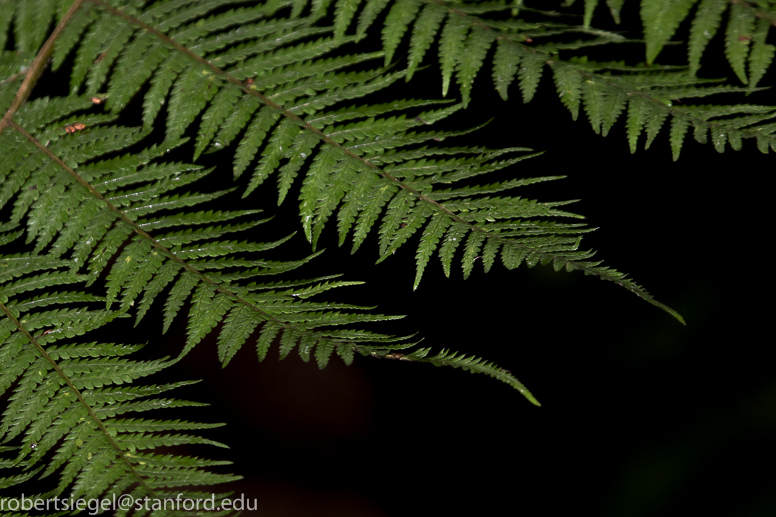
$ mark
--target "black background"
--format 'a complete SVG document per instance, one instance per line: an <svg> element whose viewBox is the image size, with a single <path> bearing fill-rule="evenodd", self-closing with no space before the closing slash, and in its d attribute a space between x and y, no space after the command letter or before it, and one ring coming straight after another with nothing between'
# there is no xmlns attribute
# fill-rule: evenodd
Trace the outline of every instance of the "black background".
<svg viewBox="0 0 776 517"><path fill-rule="evenodd" d="M203 434L231 445L231 450L182 449L178 452L228 459L244 479L224 487L259 501L257 514L269 516L573 515L628 516L716 515L763 516L776 514L773 435L776 427L776 380L770 359L771 288L768 217L772 156L762 156L749 140L742 151L721 154L687 136L680 160L673 163L665 129L649 150L629 154L623 116L606 139L594 133L582 114L576 123L559 101L549 74L543 78L534 101L524 106L514 84L506 104L492 90L488 66L476 77L474 103L450 123L465 127L494 118L489 127L459 141L458 145L527 146L547 153L511 167L503 177L566 174L565 180L525 188L515 194L542 200L582 199L570 208L599 229L582 241L610 266L626 272L687 319L685 326L616 285L543 267L508 272L498 263L487 276L478 268L465 282L457 264L448 280L438 262L431 262L417 292L412 292L416 237L390 259L375 267L377 240L373 235L352 258L349 243L338 249L334 226L324 232L319 246L328 250L296 276L338 273L367 284L326 294L323 298L378 306L381 313L409 315L403 321L382 329L400 334L420 331L425 345L480 355L512 371L544 405L539 409L498 381L458 370L361 357L347 368L335 357L324 371L294 355L278 363L276 346L262 364L257 362L253 346L244 347L225 370L217 363L213 333L165 378L205 380L176 395L212 404L192 414L170 410L167 417L227 422L228 426ZM299 230L295 194L277 210L272 180L241 205L264 208L277 219L249 238L265 241ZM127 340L149 340L149 355L176 354L185 339L185 322L180 317L169 334L159 338L160 321L147 321ZM439 98L441 80L433 66L397 95ZM311 250L300 232L272 258L305 256ZM711 99L720 102L772 102L772 92L748 98ZM631 64L642 60L641 47L633 45L620 52ZM703 72L719 65L722 74L734 76L727 64L705 59ZM230 183L228 165L212 181L223 186ZM638 18L628 17L620 29L638 30ZM685 59L668 49L661 62ZM598 26L607 26L608 14L601 9ZM711 51L721 56L722 42L714 40ZM772 72L763 84L774 84Z"/></svg>

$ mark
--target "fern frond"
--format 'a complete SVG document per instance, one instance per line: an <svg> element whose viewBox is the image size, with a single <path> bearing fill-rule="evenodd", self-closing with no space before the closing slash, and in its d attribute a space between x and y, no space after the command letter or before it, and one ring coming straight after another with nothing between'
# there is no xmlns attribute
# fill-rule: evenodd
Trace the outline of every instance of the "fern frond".
<svg viewBox="0 0 776 517"><path fill-rule="evenodd" d="M447 366L487 375L495 378L511 386L519 391L536 406L540 405L536 399L509 371L499 367L493 363L474 356L469 356L444 349L436 355L428 357L432 348L421 348L411 353L407 354L396 352L386 352L372 353L377 357L402 361L431 363L436 366Z"/></svg>
<svg viewBox="0 0 776 517"><path fill-rule="evenodd" d="M440 210L460 223L473 224L457 216L455 204L452 210L422 192L434 182L449 182L467 178L463 175L414 182L393 176L387 171L380 171L381 180L356 180L360 174L369 176L377 167L368 160L376 153L447 136L439 133L409 133L405 130L415 125L427 125L450 114L450 110L422 113L409 123L403 118L370 119L360 124L370 131L361 130L358 123L327 126L320 130L297 116L295 112L316 116L316 111L350 96L360 96L371 90L363 73L331 76L354 79L354 87L343 86L344 95L317 94L287 109L273 101L273 94L258 93L253 84L248 87L238 79L244 77L245 63L231 73L206 62L191 52L180 50L190 60L188 81L199 80L199 91L223 87L241 86L248 95L243 98L248 111L235 110L231 120L242 120L238 125L226 125L229 135L235 135L249 122L248 128L237 149L234 174L239 175L248 165L268 135L274 152L261 162L247 192L265 180L272 166L289 159L280 185L287 185L302 161L298 157L314 154L311 169L303 183L300 212L305 235L315 245L325 223L344 199L347 209L338 215L342 235L356 221L356 247L365 234L364 228L370 226L385 206L389 208L381 224L380 254L382 260L406 241L432 213ZM666 104L657 94L670 95L665 85L693 84L679 74L662 73L650 82L652 89L645 91L644 81L627 82L628 76L596 75L577 65L576 72L588 77L581 84L584 106L595 129L606 135L626 106L628 97L636 94L653 103ZM481 59L477 57L459 62L456 49L468 34L482 43L476 47L485 50L494 30L473 18L471 13L487 12L491 9L450 9L440 42L443 82L460 63L460 77L472 80ZM524 47L511 38L507 44L522 54L519 75L525 101L532 98L548 53ZM544 262L557 259L572 260L576 249L573 242L565 238L548 240L524 241L524 245L540 247ZM500 217L523 217L537 214L516 210L499 212L498 206L486 200L465 208L478 214L493 209L497 215L477 219L478 231L489 231L481 227L483 221L491 222ZM141 20L105 8L149 33L142 38L154 38L179 50L179 44ZM631 142L637 138L635 126L648 125L652 133L660 126L654 121L665 117L659 107L645 121L632 116ZM399 25L410 22L418 10L410 4L401 4L394 13ZM671 110L670 115L691 118L696 131L706 130L706 122L701 123L686 110ZM257 56L248 60L269 71L275 56ZM443 266L448 273L455 246L449 243L442 254ZM187 123L168 123L168 135L178 136ZM297 46L311 49L328 48L328 39ZM308 139L309 131L326 144L315 153L316 142ZM303 128L290 146L292 123ZM360 201L348 196L355 184L359 185ZM281 142L298 153L293 156L280 152ZM368 184L380 188L380 195L363 192ZM390 184L401 187L398 198L385 187ZM285 57L299 54L296 47L287 51L277 50ZM694 89L674 96L678 98L700 94ZM538 256L539 249L527 248L527 256ZM754 136L753 130L740 132L740 136ZM463 267L467 273L472 265L466 260ZM395 75L378 83L387 83L399 76ZM210 81L216 76L222 79L215 85ZM633 102L630 108L635 109L644 104ZM305 57L313 57L318 50L311 50ZM192 120L195 110L186 115L186 120ZM549 60L563 67L574 66ZM413 210L417 198L423 201ZM116 244L122 235L114 233ZM569 72L560 82L568 82ZM546 256L547 252L559 254L554 257ZM282 186L279 198L286 196ZM226 64L233 59L221 57ZM589 256L580 252L580 260ZM359 211L366 216L362 223ZM285 123L276 124L281 117Z"/></svg>
<svg viewBox="0 0 776 517"><path fill-rule="evenodd" d="M107 305L120 298L122 311L129 310L143 293L137 322L145 314L157 295L169 284L173 285L165 304L164 331L192 295L186 351L202 340L236 304L249 307L253 327L270 322L280 326L279 335L288 334L282 354L287 354L299 338L307 340L306 354L317 344L322 350L317 353L318 363L324 365L328 354L336 349L348 356L342 345L366 347L371 336L349 336L345 339L316 335L317 330L328 326L393 319L389 317L348 314L331 311L339 308L359 311L362 307L319 304L301 301L332 286L320 286L304 293L278 293L271 291L253 294L251 284L242 287L234 281L261 274L276 274L299 266L303 261L284 263L224 260L237 253L266 251L288 239L266 244L214 240L229 232L246 230L264 221L219 225L214 223L256 213L252 210L233 213L180 212L172 218L159 220L156 213L161 210L178 210L207 201L222 193L197 195L192 193L162 195L199 179L209 172L198 167L175 164L147 164L153 150L145 151L146 159L122 159L105 162L94 161L91 153L74 154L70 162L83 170L83 176L77 174L66 163L19 126L14 125L15 132L3 134L16 149L23 149L29 159L43 152L44 162L30 162L45 167L46 174L55 174L60 188L45 191L50 202L44 204L37 200L31 203L30 219L53 228L48 234L55 235L64 227L61 238L51 246L58 257L72 249L75 255L71 268L75 271L87 263L92 281L114 260L106 279ZM244 332L237 336L227 324L222 347L234 352L245 342ZM25 173L14 161L6 161L5 175L12 180ZM78 150L83 147L79 139L61 139L60 152L71 157L67 143L72 141ZM209 271L247 265L251 267L242 271L215 274ZM23 181L9 182L8 197L22 189ZM35 328L54 323L50 316L46 321L31 321ZM174 229L151 237L147 232L164 228ZM41 231L33 224L28 231L30 239ZM77 235L86 246L73 246ZM51 218L49 212L56 207L59 218ZM39 240L38 248L43 250L49 242ZM98 155L114 148L98 149L93 153ZM10 292L23 289L21 285L13 285ZM81 130L88 137L91 129Z"/></svg>
<svg viewBox="0 0 776 517"><path fill-rule="evenodd" d="M307 176L302 191L301 213L306 236L314 244L329 216L352 187L355 172L375 167L367 161L359 160L359 155L368 157L377 151L411 145L445 135L430 133L407 133L406 129L416 126L429 124L447 116L457 108L453 107L421 114L410 121L403 117L394 117L367 121L366 125L355 123L325 127L319 133L327 144L314 158L311 172ZM388 170L380 174L391 183L397 182L402 185L400 197L395 197L381 226L381 259L385 257L388 250L392 252L404 243L411 234L422 226L425 218L440 209L455 218L455 205L452 211L442 206L431 197L423 195L420 209L409 225L402 222L418 193L426 187L421 183L416 187L402 182L402 178L392 176ZM563 238L557 240L550 238L536 242L541 249L542 261L555 260L562 256L566 261L575 256L577 242ZM624 106L624 96L617 91L612 106L600 106L595 96L586 95L588 111L598 110L607 116L598 123L606 133L618 116L618 106ZM532 95L539 71L524 63L522 71L525 96ZM523 217L527 215L537 215L524 211L502 211L498 213L469 221L458 219L459 223L469 224L485 220L494 221L499 217ZM500 168L510 163L503 163L494 168L477 170L472 174L452 174L436 179L437 182L446 183L464 179L483 172ZM390 198L377 204L361 201L363 208L355 210L363 211L370 206L368 223L376 217ZM442 261L448 275L450 264L456 246L449 244L443 247ZM497 206L486 201L465 207L467 211L479 212L483 210L494 210ZM259 111L260 115L254 122L263 120L261 112L275 117L278 112L276 107L269 105ZM260 123L258 132L249 130L247 135L265 135L272 122ZM381 180L373 185L383 192L391 194L382 187L387 184ZM526 255L533 256L540 252L539 248L526 250ZM353 215L340 217L340 221L356 219ZM332 189L328 188L330 178L337 178ZM401 200L410 192L415 192L409 199ZM580 260L586 258L589 254L579 253ZM469 270L471 263L465 260L465 269ZM547 252L559 254L554 257L547 256ZM316 178L316 170L325 175ZM532 245L530 240L524 240L524 245ZM382 197L366 194L376 200ZM257 148L259 144L255 142L250 148ZM364 234L357 231L358 240ZM316 129L307 122L307 128ZM241 152L238 145L238 161ZM608 275L601 275L606 278L615 278ZM369 127L367 132L360 127ZM292 115L285 110L286 117ZM641 293L649 300L647 293ZM352 201L349 209L354 208Z"/></svg>
<svg viewBox="0 0 776 517"><path fill-rule="evenodd" d="M108 323L121 313L93 311L92 324L86 325L81 308L79 315L64 310L32 311L38 307L12 298L25 290L46 288L59 284L58 280L82 280L50 272L7 284L0 307L4 314L4 328L11 324L13 328L3 333L0 342L0 361L3 373L0 379L0 392L12 391L0 421L0 437L18 453L12 467L21 473L3 479L2 483L7 486L27 481L43 469L42 460L53 450L53 456L43 473L43 477L58 473L58 486L45 497L57 497L69 491L68 496L94 498L121 495L134 486L133 493L144 497L160 498L159 487L182 487L200 484L213 484L235 480L235 476L209 472L202 467L229 464L225 462L193 461L184 457L132 454L139 446L153 449L160 444L183 443L213 443L209 440L176 433L181 430L199 430L211 428L216 425L170 420L116 419L115 415L128 411L143 411L160 407L191 404L171 399L161 406L152 399L136 401L184 384L125 388L117 390L111 386L128 383L168 367L178 360L131 361L122 357L137 351L140 346L99 343L72 343L73 336ZM168 467L148 468L144 459L163 458ZM93 298L70 300L65 298L51 303L92 302ZM31 331L42 324L49 328L46 332L33 337ZM131 404L112 405L122 400L134 400ZM145 438L136 444L138 436ZM68 344L57 343L66 339Z"/></svg>
<svg viewBox="0 0 776 517"><path fill-rule="evenodd" d="M455 236L449 236L440 250L443 267L448 275L458 240L467 237L469 231L489 233L488 223L495 223L498 218L516 218L536 216L568 216L572 214L552 209L536 210L538 204L498 198L440 203L447 198L445 191L438 199L431 191L434 184L448 184L511 165L523 158L490 163L499 153L488 153L478 157L479 167L455 157L446 163L426 158L423 166L429 171L439 171L434 178L418 179L410 172L409 163L379 168L381 157L372 154L387 149L399 149L446 135L430 132L406 132L409 128L424 126L448 116L456 110L456 106L422 113L412 119L405 115L380 118L369 118L362 122L352 122L324 127L321 132L329 145L323 147L314 155L311 167L302 187L300 213L307 238L315 245L325 223L339 204L340 239L355 223L354 248L358 246L385 207L387 211L380 226L380 261L405 243L414 232L422 228L432 214L437 213L454 221ZM498 239L519 238L521 251L515 255L511 244L500 248L512 258L506 262L515 268L525 257L537 257L528 264L563 260L563 264L588 258L591 254L577 251L578 239L566 237L553 237L550 226L536 226L534 231L544 235L543 239L529 239L517 234L504 233ZM615 104L598 106L594 100L587 103L606 114L599 124L607 132L626 103L623 95L616 98ZM624 284L657 305L649 295L605 270L594 268L588 272ZM420 276L432 251L431 240L423 240L418 262L418 271ZM469 254L464 257L464 272L469 273L476 255ZM501 191L517 184L508 183L479 191ZM299 153L299 146L292 146L294 155L285 154L290 161ZM425 156L423 152L412 151L413 158ZM304 154L313 153L314 148L308 144ZM471 243L479 242L480 236L471 237ZM400 161L400 151L390 161ZM334 117L341 120L345 115L335 113ZM304 130L297 138L307 138ZM442 175L443 169L456 171ZM497 223L492 229L503 229Z"/></svg>
<svg viewBox="0 0 776 517"><path fill-rule="evenodd" d="M439 32L439 55L443 93L447 93L455 72L464 105L468 104L473 82L493 42L497 42L492 74L496 88L503 98L507 98L509 85L517 78L525 103L532 99L545 65L551 66L559 95L575 119L582 99L594 129L605 136L628 104L651 114L642 121L650 143L667 116L660 104L689 97L688 90L704 84L700 79L693 82L705 44L719 25L719 17L728 4L704 0L698 8L690 40L691 75L685 76L683 85L674 81L657 88L664 75L653 71L667 70L651 63L693 8L696 0L677 2L644 2L642 11L647 43L647 58L650 68L596 63L575 57L563 59L558 50L575 50L583 47L625 41L620 35L590 28L589 20L597 1L585 2L585 22L583 27L555 22L526 23L519 19L495 19L488 16L508 8L505 4L480 4L463 2L423 1L398 1L391 6L383 26L383 39L387 62L396 52L407 31L411 28L407 75L408 81L422 61L426 51ZM738 75L746 80L746 64L758 82L773 59L773 47L765 42L773 18L767 12L744 3L733 3L728 30L728 56ZM367 5L362 12L358 31L361 36L388 2L375 2ZM736 134L734 139L757 138L760 142L771 137L753 130ZM353 13L359 2L338 2L335 11ZM572 41L553 39L574 34L583 34L588 38ZM637 138L634 124L630 126L629 143L633 149ZM623 2L610 3L612 14L617 18ZM611 74L614 70L634 73L629 77ZM688 116L683 110L671 110L671 116ZM752 24L757 17L761 19L756 34ZM688 124L698 129L698 121L689 117ZM633 96L643 97L639 103L628 103ZM334 23L344 28L344 18L337 18ZM632 123L638 125L639 117L634 113ZM756 51L749 52L750 40ZM674 146L674 157L679 156ZM645 102L653 105L646 109Z"/></svg>

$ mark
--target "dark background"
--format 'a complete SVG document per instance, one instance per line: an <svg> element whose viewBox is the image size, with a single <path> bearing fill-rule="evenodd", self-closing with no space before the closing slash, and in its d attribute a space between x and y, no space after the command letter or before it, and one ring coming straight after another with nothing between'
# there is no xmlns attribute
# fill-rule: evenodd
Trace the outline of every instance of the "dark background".
<svg viewBox="0 0 776 517"><path fill-rule="evenodd" d="M176 395L212 405L193 414L171 409L166 417L226 422L228 426L202 434L232 445L229 450L184 449L178 452L232 460L234 466L222 470L245 476L224 488L260 501L258 514L275 517L304 516L550 515L641 516L705 515L771 516L776 514L773 435L776 430L776 380L770 359L771 285L767 204L773 157L761 155L749 140L741 152L716 153L711 144L699 145L688 134L680 160L673 163L665 129L648 151L628 152L623 116L606 139L594 134L583 114L575 124L558 99L549 74L543 78L533 102L523 105L516 84L506 104L491 89L489 65L477 76L472 106L451 121L462 128L494 118L489 127L459 141L457 145L527 146L547 153L512 167L504 177L566 174L565 180L528 187L514 194L542 200L582 199L569 209L586 216L590 225L601 229L585 237L582 246L596 249L607 264L627 273L686 318L686 326L612 283L542 267L507 272L499 263L487 276L479 268L464 282L458 262L447 280L438 261L430 264L417 292L412 292L417 237L377 267L377 240L373 235L352 258L349 243L338 249L334 226L324 232L319 246L328 250L296 275L305 277L342 272L346 280L364 280L367 284L326 294L321 298L378 306L381 313L409 315L384 330L399 334L420 331L426 346L452 349L487 358L512 371L544 405L535 408L518 393L490 378L447 368L360 357L348 368L336 357L324 371L293 354L279 363L275 345L264 363L257 363L254 347L246 345L223 371L217 362L214 333L165 376L176 380L200 378L205 381ZM295 193L277 210L272 179L242 206L263 207L277 219L249 238L265 241L299 230ZM169 335L159 339L160 322L149 321L127 339L150 339L151 355L178 353L185 338L185 322L180 317ZM438 73L432 66L398 96L438 98L441 92ZM300 232L272 258L307 255L310 249ZM711 99L715 102L772 102L772 92L748 98ZM642 60L641 48L634 44L619 52L631 63ZM722 74L733 75L726 63L707 59L703 71L719 65ZM637 31L638 23L626 10L623 28ZM660 62L685 61L669 49ZM228 165L215 176L222 187L229 174ZM722 44L717 37L710 52L721 56ZM608 15L601 11L598 26L607 26ZM773 72L762 83L775 84Z"/></svg>

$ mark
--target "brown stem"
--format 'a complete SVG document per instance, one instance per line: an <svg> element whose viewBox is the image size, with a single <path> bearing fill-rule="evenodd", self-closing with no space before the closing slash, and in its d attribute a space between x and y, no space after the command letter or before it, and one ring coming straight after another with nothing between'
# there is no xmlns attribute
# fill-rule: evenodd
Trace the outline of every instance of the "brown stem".
<svg viewBox="0 0 776 517"><path fill-rule="evenodd" d="M0 121L0 132L12 123L12 119L16 113L28 99L35 84L42 73L53 51L55 42L66 25L85 0L75 0L69 9L46 41L28 69L25 73L25 78L15 96L10 107Z"/></svg>

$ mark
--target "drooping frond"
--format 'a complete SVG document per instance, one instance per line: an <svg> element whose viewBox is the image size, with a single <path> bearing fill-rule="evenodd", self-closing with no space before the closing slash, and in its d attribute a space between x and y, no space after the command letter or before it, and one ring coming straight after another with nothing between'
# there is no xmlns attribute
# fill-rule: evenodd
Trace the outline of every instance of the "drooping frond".
<svg viewBox="0 0 776 517"><path fill-rule="evenodd" d="M404 76L404 72L384 74L378 72L310 73L322 61L316 56L349 39L320 39L263 54L263 41L208 55L207 50L224 48L221 38L232 41L237 30L206 37L198 32L204 42L188 49L162 32L163 22L151 27L147 22L93 0L108 12L98 16L123 20L127 31L142 29L123 49L156 45L176 50L152 81L145 100L155 91L154 81L171 70L182 73L168 82L164 95L172 88L167 138L178 138L199 113L195 109L181 119L176 114L176 88L180 86L180 99L197 98L191 103L203 113L199 135L215 135L212 150L222 149L243 133L235 153L235 176L239 176L251 163L257 164L245 195L277 171L281 202L301 167L309 163L300 194L300 214L305 235L314 247L326 222L337 212L341 243L351 230L356 250L372 226L379 222L381 261L425 226L417 257L416 288L431 254L437 250L447 275L460 242L465 240L461 267L467 277L482 247L485 270L499 254L506 267L513 268L525 260L528 265L552 263L556 269L577 270L618 283L654 304L676 315L623 275L589 260L593 253L579 250L581 227L525 219L574 215L554 208L566 203L536 203L515 198L486 196L536 180L515 180L484 186L438 192L432 191L515 163L519 158L490 162L503 152L483 152L469 161L450 157L458 151L416 147L422 143L454 136L454 132L408 131L415 127L429 125L450 115L458 106L425 111L414 117L394 113L424 105L417 101L330 110L329 106L375 91ZM594 88L585 103L592 121L606 131L616 119L624 101L616 99L612 110L603 104L612 100L600 92L615 87L607 84ZM530 50L532 57L520 65L521 84L527 99L537 87L538 71L545 65L543 54ZM235 22L225 13L206 19L204 24L222 29ZM467 32L474 18L457 8L449 13L450 20L466 20ZM182 280L178 292L187 297L193 288ZM415 9L407 5L400 18L408 21ZM502 40L520 52L526 51L512 40ZM291 63L279 69L278 54ZM202 12L185 15L174 19L191 20ZM129 50L115 51L114 59L121 59ZM185 42L189 28L177 28ZM195 155L208 144L200 140ZM262 156L256 162L255 155L263 146ZM477 14L490 8L471 9ZM415 161L425 164L415 171ZM179 303L169 305L173 314Z"/></svg>
<svg viewBox="0 0 776 517"><path fill-rule="evenodd" d="M176 163L151 163L161 152L158 147L106 160L96 160L100 156L138 142L144 135L143 130L97 125L105 116L82 113L95 104L87 97L72 97L65 100L43 99L27 103L17 114L19 122L32 129L30 133L17 124L0 135L3 147L10 153L0 161L0 175L3 179L0 206L15 200L10 224L27 221L27 244L35 243L34 255L47 250L52 258L69 256L71 272L85 270L90 284L105 272L106 306L118 301L123 312L137 305L136 324L144 317L157 297L171 287L164 303L164 333L184 306L189 305L187 350L196 345L220 323L219 356L225 365L256 329L259 359L263 359L273 338L281 340L281 358L297 347L305 360L315 348L317 363L323 368L334 351L349 362L356 347L367 353L380 344L398 340L392 336L326 328L398 318L357 312L370 308L306 300L311 296L349 283L313 280L287 288L281 284L266 284L252 279L293 270L313 258L315 254L299 261L281 262L242 257L270 250L291 237L267 243L220 239L229 234L248 230L267 221L255 219L256 210L230 211L191 211L193 207L229 193L176 192L211 172L199 166ZM178 143L162 147L165 152ZM251 221L234 221L251 216ZM80 129L68 132L77 124Z"/></svg>
<svg viewBox="0 0 776 517"><path fill-rule="evenodd" d="M277 263L230 258L237 253L262 251L280 243L259 244L231 241L208 241L225 233L247 229L258 223L217 226L213 224L253 213L180 213L157 215L157 211L177 210L213 199L222 194L166 194L207 174L198 167L179 164L148 164L154 157L182 143L172 139L128 157L98 161L99 156L139 143L147 131L107 126L102 131L94 126L110 123L111 115L77 113L88 108L102 110L105 94L28 102L15 114L22 125L10 121L5 143L14 152L3 165L8 184L4 196L4 203L18 195L11 224L29 218L28 243L37 238L35 253L48 250L56 257L72 252L74 272L85 266L92 281L108 268L106 303L121 301L121 309L127 311L138 301L138 322L165 287L171 286L165 305L164 331L191 298L186 350L194 346L221 322L218 353L225 365L253 333L260 359L264 358L273 340L279 340L281 359L297 347L304 361L313 353L319 366L323 368L334 351L349 363L355 351L363 354L411 346L392 336L347 329L339 330L326 328L395 318L351 312L365 307L300 300L344 283L293 282L295 289L276 289L283 284L236 283L253 277L287 271L305 262ZM150 236L149 231L178 226L187 229ZM362 95L376 87L361 80L358 90ZM39 199L37 185L58 185L53 189L44 189ZM207 224L212 225L200 230L188 227ZM511 376L510 385L520 384Z"/></svg>
<svg viewBox="0 0 776 517"><path fill-rule="evenodd" d="M53 287L83 283L87 276L66 272L70 262L49 257L0 256L0 309L4 313L0 328L0 395L9 394L0 422L0 437L6 470L0 482L5 488L21 484L35 477L58 476L55 489L29 499L59 497L66 493L72 499L109 499L129 493L136 501L145 497L160 500L183 493L194 501L205 498L187 487L228 482L240 477L205 470L228 463L154 452L161 447L183 444L224 445L190 433L222 425L138 417L139 413L160 408L199 405L188 401L157 397L162 393L187 383L140 386L134 381L163 370L178 361L165 358L147 361L135 361L125 358L141 346L81 341L80 336L127 314L94 307L104 298L79 291L49 291ZM143 510L132 505L124 515L144 515ZM29 295L46 289L46 294Z"/></svg>
<svg viewBox="0 0 776 517"><path fill-rule="evenodd" d="M409 354L382 351L371 353L375 356L401 361L420 362L430 363L436 366L446 366L484 374L495 378L510 385L525 395L533 404L540 405L530 392L506 370L492 363L473 356L467 357L463 354L444 350L433 356L428 356L432 348L420 348Z"/></svg>

